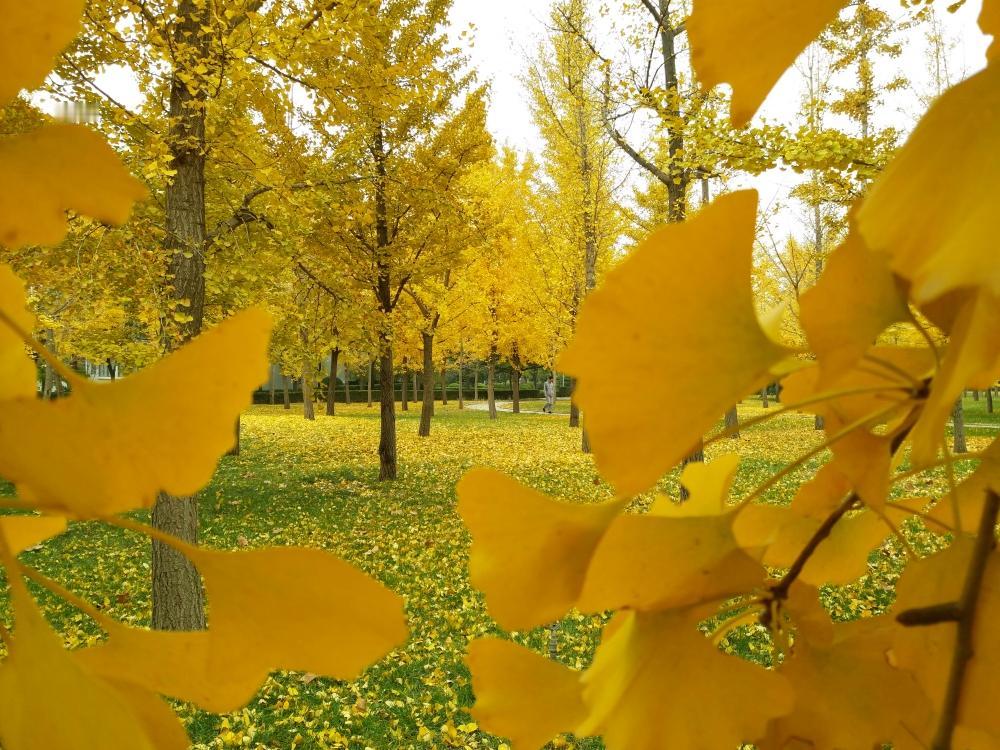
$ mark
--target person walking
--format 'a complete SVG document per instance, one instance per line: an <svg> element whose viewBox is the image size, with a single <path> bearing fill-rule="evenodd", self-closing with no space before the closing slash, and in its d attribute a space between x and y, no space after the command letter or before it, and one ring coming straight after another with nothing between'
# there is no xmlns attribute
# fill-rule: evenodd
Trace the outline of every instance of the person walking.
<svg viewBox="0 0 1000 750"><path fill-rule="evenodd" d="M556 389L553 376L550 375L544 385L545 404L543 408L544 412L551 414L554 412L554 408L556 397Z"/></svg>

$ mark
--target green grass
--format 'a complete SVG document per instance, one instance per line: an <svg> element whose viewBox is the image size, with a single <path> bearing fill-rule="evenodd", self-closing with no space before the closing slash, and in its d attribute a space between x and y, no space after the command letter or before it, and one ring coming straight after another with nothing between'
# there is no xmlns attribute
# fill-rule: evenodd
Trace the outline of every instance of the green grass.
<svg viewBox="0 0 1000 750"><path fill-rule="evenodd" d="M399 414L400 481L387 485L377 482L378 412L363 405L338 406L338 416L306 423L296 408L256 407L243 418L243 455L224 458L212 483L200 494L201 542L218 549L300 544L328 549L352 562L405 596L412 633L410 642L350 684L299 674L274 674L248 708L225 718L180 707L197 748L247 747L262 748L497 748L501 741L470 727L471 686L462 658L467 642L480 635L500 634L466 575L469 538L455 510L454 484L469 467L483 465L500 469L545 492L583 502L609 499L613 493L579 449L580 431L569 428L566 420L542 415L502 413L494 423L483 411L459 411L455 403L438 408L430 439L416 436L419 409ZM143 538L95 523L74 523L69 532L23 558L125 622L147 624L150 616L148 543ZM734 495L741 496L822 440L807 416L789 414L744 432L740 440L725 440L709 448L708 458L737 449L744 457ZM873 558L870 574L853 586L826 592L827 603L837 617L854 617L863 609L881 609L891 601L892 582L900 566L900 550L892 544ZM573 614L561 623L558 638L559 660L577 669L586 666L597 644L603 619ZM72 648L96 641L100 634L84 616L47 596L41 597L48 616ZM730 649L760 661L767 639L752 628L730 637ZM822 455L764 495L769 502L786 503L800 482L825 459ZM899 496L940 489L945 481L942 470L893 488ZM544 652L549 633L541 630L513 635L514 639ZM970 423L988 419L969 399L967 417ZM744 418L762 413L760 403L749 401L740 409ZM662 481L662 491L677 495L676 471ZM986 434L969 430L971 449L983 448ZM601 744L590 740L574 746L595 749Z"/></svg>

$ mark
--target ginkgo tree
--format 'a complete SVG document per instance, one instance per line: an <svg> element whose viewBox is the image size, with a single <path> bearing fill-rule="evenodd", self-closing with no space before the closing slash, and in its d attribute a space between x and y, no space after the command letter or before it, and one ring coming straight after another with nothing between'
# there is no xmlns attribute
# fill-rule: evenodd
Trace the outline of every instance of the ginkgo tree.
<svg viewBox="0 0 1000 750"><path fill-rule="evenodd" d="M1000 612L1000 558L995 537L1000 505L999 441L972 457L979 467L959 483L948 446L944 434L952 404L966 387L986 387L1000 376L1000 284L992 222L995 188L986 182L1000 150L1000 69L993 44L986 69L948 91L931 107L906 144L851 211L847 237L832 254L817 284L801 297L807 348L799 351L779 341L777 315L758 316L750 288L758 196L751 190L723 196L684 223L669 225L649 236L583 305L577 332L558 365L579 378L577 396L586 412L597 466L619 497L597 506L561 502L489 470L472 470L459 485L459 509L473 537L469 574L500 627L521 631L549 623L575 609L585 613L613 612L590 666L580 672L499 637L474 640L468 653L480 725L524 748L539 748L560 732L601 736L611 750L735 747L748 742L762 748L912 746L971 749L995 747L1000 738L994 691L1000 651L991 631ZM746 124L783 72L847 3L696 0L685 25L702 85L731 84L733 123ZM776 379L784 384L781 412L822 414L827 439L741 497L730 497L739 456L687 466L680 480L691 496L682 504L658 497L646 513L624 512L632 497L649 490L711 430L726 406ZM940 551L907 562L891 611L859 622L834 622L820 601L818 586L854 580L870 555L910 517L940 535ZM687 398L665 413L616 399L618 383L602 364L609 357L639 375L680 384ZM766 626L775 655L769 670L720 651L715 642L746 622ZM896 498L890 490L899 479L941 467L951 479L943 496ZM768 490L820 455L829 457L783 507L756 502ZM898 346L879 341L881 333L901 323L917 331L921 346ZM1000 31L1000 3L986 0L980 22L985 34Z"/></svg>
<svg viewBox="0 0 1000 750"><path fill-rule="evenodd" d="M348 679L406 638L401 599L340 559L319 550L290 548L228 553L199 548L122 513L152 506L162 492L190 496L209 481L219 457L233 441L232 424L265 370L270 318L262 309L247 309L144 371L110 385L96 385L72 373L31 336L37 325L22 282L7 265L0 265L0 475L16 484L17 496L2 503L11 513L0 518L0 557L13 607L14 628L0 627L7 656L0 665L0 743L11 750L46 748L187 748L186 731L160 695L185 700L214 711L234 711L252 698L271 669L301 669ZM194 563L203 580L211 609L208 631L156 632L126 626L18 558L21 551L65 531L70 520L99 521L156 539ZM147 193L97 133L84 126L45 124L35 130L0 141L0 241L6 249L60 242L66 230L67 210L117 225L125 221L133 203ZM55 56L77 33L83 3L65 0L40 8L4 1L0 38L0 100L40 84ZM90 617L108 637L102 643L69 654L44 618L26 582L27 578ZM73 386L70 397L53 402L37 399L31 349ZM61 469L53 473L48 459L56 456Z"/></svg>

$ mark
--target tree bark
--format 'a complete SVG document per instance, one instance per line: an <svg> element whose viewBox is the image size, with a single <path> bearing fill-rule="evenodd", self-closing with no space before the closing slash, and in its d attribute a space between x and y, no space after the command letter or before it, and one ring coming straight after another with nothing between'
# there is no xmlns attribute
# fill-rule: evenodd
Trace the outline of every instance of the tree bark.
<svg viewBox="0 0 1000 750"><path fill-rule="evenodd" d="M347 362L345 357L344 371L345 369L345 379L344 383L345 387L345 404L350 404L351 402L350 372L347 366Z"/></svg>
<svg viewBox="0 0 1000 750"><path fill-rule="evenodd" d="M337 373L339 356L340 352L339 348L332 348L330 354L330 373L326 398L326 416L335 416L336 410L335 404L336 396Z"/></svg>
<svg viewBox="0 0 1000 750"><path fill-rule="evenodd" d="M767 409L770 407L767 386L761 390L760 395L761 395L762 403L763 408Z"/></svg>
<svg viewBox="0 0 1000 750"><path fill-rule="evenodd" d="M313 363L306 361L303 364L302 390L303 396L303 415L306 420L315 421L315 412L313 388Z"/></svg>
<svg viewBox="0 0 1000 750"><path fill-rule="evenodd" d="M991 387L985 390L986 404L986 410L988 414L994 414L994 397L993 388Z"/></svg>
<svg viewBox="0 0 1000 750"><path fill-rule="evenodd" d="M401 408L404 412L409 410L408 392L408 378L406 373L404 372L401 377Z"/></svg>
<svg viewBox="0 0 1000 750"><path fill-rule="evenodd" d="M511 377L512 391L512 411L516 414L520 414L520 371L516 369L512 369Z"/></svg>
<svg viewBox="0 0 1000 750"><path fill-rule="evenodd" d="M429 437L431 432L431 422L434 411L434 372L433 351L434 335L423 331L422 335L423 351L423 393L421 415L418 433L419 437Z"/></svg>
<svg viewBox="0 0 1000 750"><path fill-rule="evenodd" d="M284 410L291 410L291 404L289 388L289 376L282 374L283 386L283 390Z"/></svg>
<svg viewBox="0 0 1000 750"><path fill-rule="evenodd" d="M737 439L740 437L739 426L739 419L737 406L733 406L725 413L725 427L728 431L730 429L734 430L730 434L730 438Z"/></svg>
<svg viewBox="0 0 1000 750"><path fill-rule="evenodd" d="M368 408L373 408L373 377L374 361L370 360L368 369L367 390L367 404Z"/></svg>
<svg viewBox="0 0 1000 750"><path fill-rule="evenodd" d="M443 406L448 405L447 382L447 369L443 366L440 373L441 393L441 401Z"/></svg>
<svg viewBox="0 0 1000 750"><path fill-rule="evenodd" d="M205 138L207 86L194 71L178 69L182 66L175 59L170 84L169 121L169 143L173 176L166 186L165 247L170 255L168 274L172 281L173 295L189 318L180 327L180 338L186 342L200 333L204 314L205 290ZM181 553L155 539L152 543L152 626L158 630L200 630L205 628L204 597L200 576L195 568ZM194 0L179 0L172 33L172 49L191 49L191 60L198 63L210 55L210 40L204 29L211 29L208 5ZM153 509L152 522L156 529L172 534L194 545L198 536L198 508L196 498L177 498L161 495ZM192 91L183 79L193 75L196 85Z"/></svg>
<svg viewBox="0 0 1000 750"><path fill-rule="evenodd" d="M234 443L226 455L233 456L239 456L241 451L241 417L237 415L234 428Z"/></svg>
<svg viewBox="0 0 1000 750"><path fill-rule="evenodd" d="M397 478L398 472L396 450L396 428L394 386L393 358L391 346L388 340L383 340L382 345L382 353L380 357L380 439L379 448L380 466L379 481L391 481Z"/></svg>
<svg viewBox="0 0 1000 750"><path fill-rule="evenodd" d="M474 372L474 401L478 402L479 398L479 391L478 368L478 364L473 366Z"/></svg>
<svg viewBox="0 0 1000 750"><path fill-rule="evenodd" d="M495 397L495 375L497 356L495 347L490 355L488 363L487 392L489 415L491 420L497 420L497 413Z"/></svg>
<svg viewBox="0 0 1000 750"><path fill-rule="evenodd" d="M580 413L579 408L574 399L575 389L575 378L570 377L570 405L569 426L572 428L576 428L580 426Z"/></svg>
<svg viewBox="0 0 1000 750"><path fill-rule="evenodd" d="M980 393L978 389L973 389L972 392L972 396L974 401L978 402L980 399Z"/></svg>
<svg viewBox="0 0 1000 750"><path fill-rule="evenodd" d="M465 406L464 397L463 370L463 366L460 361L458 364L458 406L459 410L464 410Z"/></svg>
<svg viewBox="0 0 1000 750"><path fill-rule="evenodd" d="M956 401L952 411L953 429L953 453L966 453L967 449L964 420L964 408L961 395Z"/></svg>

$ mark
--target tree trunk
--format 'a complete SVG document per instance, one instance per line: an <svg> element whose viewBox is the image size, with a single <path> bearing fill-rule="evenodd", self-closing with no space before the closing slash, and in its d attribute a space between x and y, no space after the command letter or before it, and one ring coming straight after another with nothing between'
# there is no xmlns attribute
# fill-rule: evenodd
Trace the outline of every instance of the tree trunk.
<svg viewBox="0 0 1000 750"><path fill-rule="evenodd" d="M574 399L575 385L575 379L570 377L570 410L569 425L572 429L580 426L580 413L579 408Z"/></svg>
<svg viewBox="0 0 1000 750"><path fill-rule="evenodd" d="M966 453L967 449L964 419L964 408L961 395L955 403L952 414L953 424L953 452L957 454Z"/></svg>
<svg viewBox="0 0 1000 750"><path fill-rule="evenodd" d="M282 374L283 386L283 392L284 410L291 410L291 404L289 388L289 376Z"/></svg>
<svg viewBox="0 0 1000 750"><path fill-rule="evenodd" d="M379 481L389 481L397 479L396 430L393 359L392 350L388 340L383 340L382 345L383 349L380 359L380 441L379 446L380 468Z"/></svg>
<svg viewBox="0 0 1000 750"><path fill-rule="evenodd" d="M740 437L739 426L739 419L737 406L733 406L725 413L725 427L727 430L731 429L730 438L737 439Z"/></svg>
<svg viewBox="0 0 1000 750"><path fill-rule="evenodd" d="M237 416L234 429L234 443L226 455L233 456L239 456L241 451L241 417Z"/></svg>
<svg viewBox="0 0 1000 750"><path fill-rule="evenodd" d="M488 363L487 393L489 414L492 421L497 419L497 413L495 397L495 375L497 355L495 349L490 356Z"/></svg>
<svg viewBox="0 0 1000 750"><path fill-rule="evenodd" d="M109 376L110 382L115 383L117 375L116 367L110 357L106 360L109 372Z"/></svg>
<svg viewBox="0 0 1000 750"><path fill-rule="evenodd" d="M478 402L479 398L479 391L478 368L478 364L473 366L474 372L474 401Z"/></svg>
<svg viewBox="0 0 1000 750"><path fill-rule="evenodd" d="M516 369L512 369L511 379L512 389L512 411L516 414L520 414L520 371Z"/></svg>
<svg viewBox="0 0 1000 750"><path fill-rule="evenodd" d="M408 387L408 380L407 375L404 371L401 378L401 408L404 412L409 410L408 393L407 389Z"/></svg>
<svg viewBox="0 0 1000 750"><path fill-rule="evenodd" d="M691 463L704 463L705 460L703 442L699 439L698 447L687 457L681 463L682 472L684 467ZM679 494L681 500L685 500L689 498L690 494L687 488L681 485Z"/></svg>
<svg viewBox="0 0 1000 750"><path fill-rule="evenodd" d="M974 401L978 402L980 399L980 393L978 389L973 389L972 392L972 396Z"/></svg>
<svg viewBox="0 0 1000 750"><path fill-rule="evenodd" d="M305 362L303 366L302 391L303 395L303 415L306 420L315 421L315 412L313 386L312 380L313 376L313 363Z"/></svg>
<svg viewBox="0 0 1000 750"><path fill-rule="evenodd" d="M434 411L434 373L433 350L434 334L423 332L422 336L423 348L423 396L420 422L417 434L422 437L430 437L431 429L431 421Z"/></svg>
<svg viewBox="0 0 1000 750"><path fill-rule="evenodd" d="M463 369L461 362L458 362L458 406L459 410L464 410L465 406L464 399Z"/></svg>
<svg viewBox="0 0 1000 750"><path fill-rule="evenodd" d="M991 387L985 390L986 404L986 410L988 414L994 414L994 397L993 388Z"/></svg>
<svg viewBox="0 0 1000 750"><path fill-rule="evenodd" d="M271 375L269 384L270 396L270 404L275 406L276 400L276 390L274 372L274 367L272 364L270 374Z"/></svg>
<svg viewBox="0 0 1000 750"><path fill-rule="evenodd" d="M345 378L344 382L345 386L345 404L350 404L351 402L350 372L347 366L346 358L345 360L344 366L345 374Z"/></svg>
<svg viewBox="0 0 1000 750"><path fill-rule="evenodd" d="M172 48L190 50L190 59L181 71L176 63L170 80L169 125L168 141L171 154L172 179L167 183L164 245L170 256L168 271L175 298L189 317L180 327L180 338L186 342L200 333L204 316L205 284L205 137L207 84L193 68L210 54L210 6L195 0L179 0L172 33ZM204 595L199 574L187 558L173 548L154 540L152 544L152 626L158 630L200 630L205 628ZM154 506L151 522L156 529L173 534L188 543L196 544L198 534L198 507L195 498L173 498L162 494ZM184 79L196 84L190 89Z"/></svg>
<svg viewBox="0 0 1000 750"><path fill-rule="evenodd" d="M581 449L584 454L590 454L592 450L589 438L589 434L584 420L583 427L581 431Z"/></svg>
<svg viewBox="0 0 1000 750"><path fill-rule="evenodd" d="M339 348L332 348L330 354L330 373L326 398L326 416L335 416L336 410L335 404L336 398L336 390L338 362L340 352Z"/></svg>
<svg viewBox="0 0 1000 750"><path fill-rule="evenodd" d="M373 408L373 375L374 361L370 361L368 370L367 389L367 404L368 408Z"/></svg>
<svg viewBox="0 0 1000 750"><path fill-rule="evenodd" d="M441 401L443 406L448 405L447 382L447 369L443 366L440 373L441 393Z"/></svg>
<svg viewBox="0 0 1000 750"><path fill-rule="evenodd" d="M766 387L761 390L760 395L761 395L762 403L763 408L768 409L770 405L769 403L768 392Z"/></svg>

